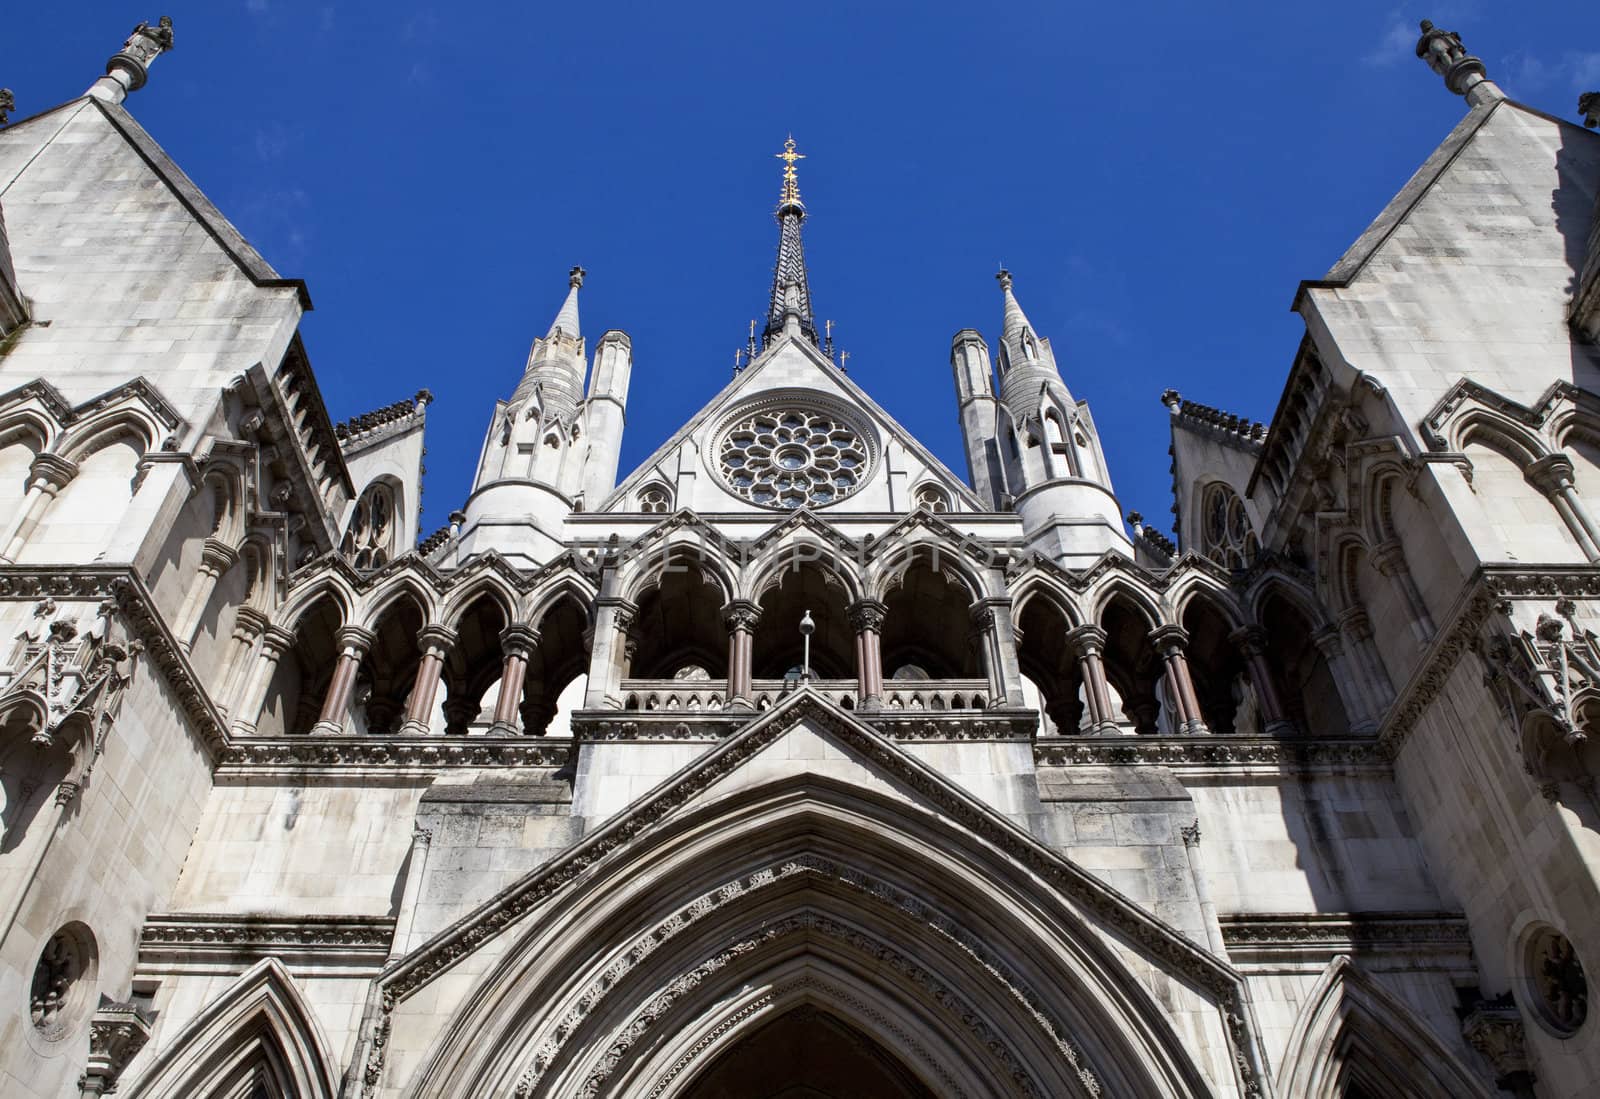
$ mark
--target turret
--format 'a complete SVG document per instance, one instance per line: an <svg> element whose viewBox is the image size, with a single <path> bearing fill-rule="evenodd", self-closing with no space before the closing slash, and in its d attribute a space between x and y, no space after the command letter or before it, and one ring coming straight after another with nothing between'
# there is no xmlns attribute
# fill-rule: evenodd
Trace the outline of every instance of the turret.
<svg viewBox="0 0 1600 1099"><path fill-rule="evenodd" d="M594 509L615 489L625 418L626 401L631 377L631 340L625 332L610 330L602 336L597 347L584 416L587 453L583 467L580 485L585 509Z"/></svg>
<svg viewBox="0 0 1600 1099"><path fill-rule="evenodd" d="M969 480L981 500L995 510L1004 510L1005 479L998 442L999 405L993 390L992 371L988 348L978 331L963 328L952 340L951 362L958 398L958 414L968 462Z"/></svg>
<svg viewBox="0 0 1600 1099"><path fill-rule="evenodd" d="M1004 304L998 366L1000 395L995 432L1007 493L1021 518L1031 547L1063 565L1085 565L1111 548L1127 554L1130 550L1096 430L1086 403L1075 401L1059 372L1049 341L1040 338L1014 295L1010 272L998 273Z"/></svg>
<svg viewBox="0 0 1600 1099"><path fill-rule="evenodd" d="M584 344L579 321L578 296L586 272L579 266L570 270L568 295L545 336L534 341L521 379L509 400L497 403L494 417L482 448L474 488L466 503L461 545L463 555L494 549L533 564L542 563L560 549L564 524L582 484L587 445L582 403L585 372Z"/></svg>

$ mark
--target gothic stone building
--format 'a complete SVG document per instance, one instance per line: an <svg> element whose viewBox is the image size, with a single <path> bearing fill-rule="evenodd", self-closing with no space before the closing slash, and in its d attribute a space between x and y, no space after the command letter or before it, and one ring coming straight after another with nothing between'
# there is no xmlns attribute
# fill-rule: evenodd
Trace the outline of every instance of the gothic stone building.
<svg viewBox="0 0 1600 1099"><path fill-rule="evenodd" d="M968 476L949 470L840 368L813 319L793 158L784 170L771 304L742 369L636 469L618 476L632 352L627 334L583 335L577 269L553 323L489 418L471 491L445 531L417 538L425 394L334 425L296 331L309 294L261 258L126 110L173 31L141 25L85 96L0 130L0 1050L0 1092L9 1097L166 1099L655 1096L1426 1099L1591 1096L1600 1077L1600 1023L1587 1017L1587 973L1600 973L1600 567L1600 136L1505 97L1454 35L1425 24L1417 53L1465 103L1465 117L1329 272L1295 300L1306 327L1270 425L1254 424L1168 392L1177 542L1122 516L1093 417L1002 272L997 342L962 328L950 353Z"/></svg>

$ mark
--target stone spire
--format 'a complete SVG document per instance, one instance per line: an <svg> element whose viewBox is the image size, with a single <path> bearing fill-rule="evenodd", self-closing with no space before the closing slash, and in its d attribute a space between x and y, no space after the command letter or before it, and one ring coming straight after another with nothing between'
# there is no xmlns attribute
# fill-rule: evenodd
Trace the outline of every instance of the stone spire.
<svg viewBox="0 0 1600 1099"><path fill-rule="evenodd" d="M1458 33L1440 30L1430 20L1422 20L1420 25L1421 35L1416 47L1416 55L1425 61L1434 72L1441 76L1450 91L1466 98L1469 104L1474 107L1506 98L1503 91L1486 77L1486 69L1481 59L1468 54Z"/></svg>
<svg viewBox="0 0 1600 1099"><path fill-rule="evenodd" d="M154 28L146 21L135 27L119 52L108 60L105 74L85 93L108 102L121 104L130 92L139 90L147 83L149 66L160 54L174 47L173 21L169 16L162 16Z"/></svg>
<svg viewBox="0 0 1600 1099"><path fill-rule="evenodd" d="M819 343L810 300L809 285L804 256L801 227L807 213L799 195L795 162L805 156L795 152L795 142L791 136L785 143L784 152L775 155L785 161L782 191L776 213L780 228L780 238L768 316L764 332L764 344L769 344L791 324L815 345Z"/></svg>
<svg viewBox="0 0 1600 1099"><path fill-rule="evenodd" d="M548 418L565 419L573 413L582 399L585 370L585 354L579 318L578 295L586 273L580 265L570 269L568 294L545 336L534 341L530 351L523 376L509 402L520 416L537 422Z"/></svg>
<svg viewBox="0 0 1600 1099"><path fill-rule="evenodd" d="M1004 302L1002 344L1006 352L1003 359L1003 369L1038 359L1039 353L1036 333L1013 293L1013 280L1009 271L1003 268L995 276L1002 289Z"/></svg>
<svg viewBox="0 0 1600 1099"><path fill-rule="evenodd" d="M553 338L559 333L564 333L570 337L577 337L581 335L578 310L578 292L582 285L586 272L581 266L574 266L569 273L569 292L545 339Z"/></svg>

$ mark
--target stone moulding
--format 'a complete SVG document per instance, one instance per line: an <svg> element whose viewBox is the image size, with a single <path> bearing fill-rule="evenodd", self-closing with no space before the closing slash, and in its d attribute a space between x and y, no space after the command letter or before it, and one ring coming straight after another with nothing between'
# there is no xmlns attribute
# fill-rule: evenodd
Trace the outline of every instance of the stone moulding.
<svg viewBox="0 0 1600 1099"><path fill-rule="evenodd" d="M364 1095L374 1094L382 1074L394 1007L619 850L628 846L673 815L699 793L755 756L771 741L804 718L811 721L940 806L949 822L985 840L1103 920L1110 930L1139 946L1216 998L1230 1034L1230 1056L1246 1099L1266 1095L1265 1073L1259 1064L1243 976L1093 877L893 745L886 737L804 688L738 733L663 781L628 810L386 968L378 979L376 1014L365 1027Z"/></svg>
<svg viewBox="0 0 1600 1099"><path fill-rule="evenodd" d="M303 960L380 966L388 954L396 922L393 917L339 916L310 916L293 919L276 917L170 913L150 915L141 931L139 953L141 968L153 962L185 962L236 959L251 963L263 957L294 958Z"/></svg>
<svg viewBox="0 0 1600 1099"><path fill-rule="evenodd" d="M1396 758L1419 719L1433 703L1460 662L1469 654L1485 623L1505 603L1519 600L1600 599L1600 570L1584 565L1557 565L1538 567L1507 565L1480 565L1434 640L1428 653L1395 699L1379 731L1379 745L1388 758Z"/></svg>
<svg viewBox="0 0 1600 1099"><path fill-rule="evenodd" d="M1320 740L1290 740L1260 737L1067 737L1038 742L1033 753L1038 766L1066 767L1077 765L1108 766L1167 766L1193 770L1212 768L1264 767L1280 769L1376 767L1388 772L1390 765L1377 740L1367 738Z"/></svg>
<svg viewBox="0 0 1600 1099"><path fill-rule="evenodd" d="M713 742L724 739L766 712L590 711L573 715L574 742L649 742L666 741ZM886 711L859 712L856 717L895 741L1031 741L1037 727L1037 714L1031 710L975 710L967 711L926 712Z"/></svg>
<svg viewBox="0 0 1600 1099"><path fill-rule="evenodd" d="M1420 954L1470 968L1471 941L1465 916L1451 911L1410 912L1227 914L1218 917L1230 959L1237 964L1298 963L1321 969L1336 956L1388 953L1414 960Z"/></svg>
<svg viewBox="0 0 1600 1099"><path fill-rule="evenodd" d="M152 596L135 570L119 566L54 568L7 565L0 566L0 601L54 599L64 602L95 602L111 598L128 627L130 638L143 644L145 658L153 664L178 699L178 703L213 761L228 748L226 725L161 616L155 612Z"/></svg>
<svg viewBox="0 0 1600 1099"><path fill-rule="evenodd" d="M218 758L216 779L263 777L277 774L299 776L321 773L333 776L376 770L385 773L460 768L559 768L569 763L574 741L564 737L407 737L307 736L301 737L234 739Z"/></svg>

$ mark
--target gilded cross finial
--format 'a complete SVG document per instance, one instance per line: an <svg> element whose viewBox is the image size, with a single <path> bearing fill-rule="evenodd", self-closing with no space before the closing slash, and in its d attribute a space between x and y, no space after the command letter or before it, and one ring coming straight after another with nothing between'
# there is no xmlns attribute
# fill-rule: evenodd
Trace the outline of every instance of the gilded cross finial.
<svg viewBox="0 0 1600 1099"><path fill-rule="evenodd" d="M780 205L802 205L800 200L795 162L800 159L806 159L805 155L795 152L796 144L791 134L785 142L784 151L774 156L786 162L783 172L783 187Z"/></svg>

